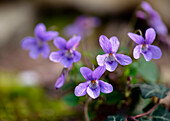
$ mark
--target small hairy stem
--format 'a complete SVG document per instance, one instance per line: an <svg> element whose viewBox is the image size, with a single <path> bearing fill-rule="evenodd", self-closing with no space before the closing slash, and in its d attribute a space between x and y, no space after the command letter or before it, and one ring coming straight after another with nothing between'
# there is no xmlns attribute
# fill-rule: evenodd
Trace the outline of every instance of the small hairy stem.
<svg viewBox="0 0 170 121"><path fill-rule="evenodd" d="M92 100L90 99L92 98L88 97L85 103L84 109L84 113L86 121L90 121L88 114L88 103Z"/></svg>
<svg viewBox="0 0 170 121"><path fill-rule="evenodd" d="M157 103L148 111L145 113L140 114L135 116L130 116L129 118L134 120L135 121L139 121L135 118L138 118L148 115L154 111L157 107L159 104L160 99L158 99Z"/></svg>

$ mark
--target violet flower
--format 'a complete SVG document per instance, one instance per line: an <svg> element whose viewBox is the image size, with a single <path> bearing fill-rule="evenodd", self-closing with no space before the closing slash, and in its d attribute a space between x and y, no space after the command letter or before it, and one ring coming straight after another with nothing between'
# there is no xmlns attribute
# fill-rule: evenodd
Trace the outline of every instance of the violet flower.
<svg viewBox="0 0 170 121"><path fill-rule="evenodd" d="M59 33L55 31L46 31L46 28L44 24L42 23L41 23L36 26L34 31L35 37L26 37L22 40L21 45L22 48L26 50L30 50L29 54L31 58L35 59L40 55L38 54L43 54L41 55L45 58L47 58L50 52L50 49L47 43L46 42L51 40L55 38L54 37L58 36Z"/></svg>
<svg viewBox="0 0 170 121"><path fill-rule="evenodd" d="M146 11L144 12L142 11L137 11L136 15L138 15L136 16L142 19L146 19L149 26L153 27L156 31L158 35L163 36L167 35L168 34L168 30L166 26L162 20L158 12L154 10L148 2L143 1L141 4L141 7ZM145 13L146 12L147 12L147 14Z"/></svg>
<svg viewBox="0 0 170 121"><path fill-rule="evenodd" d="M103 74L105 71L105 66L100 66L98 67L93 71L90 69L86 67L82 67L81 66L80 71L83 76L87 81L83 83L81 83L77 86L76 87L74 92L76 96L82 96L86 95L86 93L92 98L94 99L98 97L100 95L100 91L104 93L110 93L114 90L113 89L112 85L105 82L101 80L98 79L103 75Z"/></svg>
<svg viewBox="0 0 170 121"><path fill-rule="evenodd" d="M59 62L66 68L70 67L73 63L73 62L77 62L79 61L81 57L81 53L79 53L79 52L75 50L78 45L80 40L81 40L81 36L74 36L68 40L68 42L66 42L66 40L64 38L60 37L56 37L54 40L54 44L57 48L61 49L60 50L56 52L52 52L49 57L50 60L54 62Z"/></svg>
<svg viewBox="0 0 170 121"><path fill-rule="evenodd" d="M146 61L150 61L152 58L155 59L159 59L161 57L162 53L159 47L152 45L151 45L155 39L156 35L156 33L154 29L153 28L149 28L148 30L147 28L145 35L145 39L140 35L129 32L128 35L135 43L140 44L136 46L133 51L133 55L135 59L139 59L141 55L141 53L142 53Z"/></svg>
<svg viewBox="0 0 170 121"><path fill-rule="evenodd" d="M41 53L43 57L46 58L47 58L50 52L50 49L47 43L46 42L51 40L55 38L54 37L58 36L58 32L54 31L46 31L46 28L44 24L42 23L39 24L35 27L34 32L35 37L26 37L22 40L21 45L22 48L26 50L30 50L29 54L31 58L36 59Z"/></svg>
<svg viewBox="0 0 170 121"><path fill-rule="evenodd" d="M72 37L74 35L81 35L83 38L88 36L92 33L94 28L98 26L99 26L100 22L100 21L97 17L93 17L82 15L84 16L79 16L75 21L74 23L69 25L65 27L63 31L64 35L66 35L68 37Z"/></svg>
<svg viewBox="0 0 170 121"><path fill-rule="evenodd" d="M132 63L132 59L128 56L123 54L116 54L116 53L118 49L120 44L118 38L114 36L109 39L106 36L102 35L101 35L99 39L99 41L100 45L106 54L102 55L98 55L97 58L98 65L101 66L106 65L106 69L111 72L112 72L117 68L118 64L118 63L122 65L128 65Z"/></svg>

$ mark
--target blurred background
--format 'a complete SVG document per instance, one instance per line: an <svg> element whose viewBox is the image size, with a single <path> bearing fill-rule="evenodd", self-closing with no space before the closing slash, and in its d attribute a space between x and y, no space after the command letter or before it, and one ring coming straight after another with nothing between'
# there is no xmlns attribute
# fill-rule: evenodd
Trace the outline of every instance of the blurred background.
<svg viewBox="0 0 170 121"><path fill-rule="evenodd" d="M0 3L0 121L18 121L41 120L58 120L69 121L74 120L81 121L83 116L83 107L75 105L76 99L72 101L72 94L62 97L68 93L62 90L55 90L54 85L63 67L61 64L51 62L47 59L43 59L41 56L35 60L31 59L28 54L28 51L22 50L20 44L22 39L27 36L34 36L34 28L36 24L41 22L45 24L48 30L55 30L59 32L59 36L63 36L62 31L64 27L74 22L74 21L78 16L83 15L96 16L101 20L101 24L95 30L83 43L86 43L86 47L88 50L93 52L93 58L94 60L98 52L99 45L98 40L100 35L103 34L109 37L113 36L117 36L119 39L122 47L125 47L128 43L129 39L126 33L134 31L132 20L135 18L135 10L140 7L141 0L1 0ZM163 55L161 59L154 61L158 66L160 75L158 80L169 87L170 87L170 66L169 59L170 61L169 47L165 44L161 44L160 47L163 51ZM148 0L152 7L159 12L168 29L170 28L170 16L169 12L170 0ZM145 28L141 23L139 26L135 26L136 29L141 28ZM49 43L53 50L55 50L51 42ZM64 100L70 100L68 102ZM126 48L123 50L126 51Z"/></svg>

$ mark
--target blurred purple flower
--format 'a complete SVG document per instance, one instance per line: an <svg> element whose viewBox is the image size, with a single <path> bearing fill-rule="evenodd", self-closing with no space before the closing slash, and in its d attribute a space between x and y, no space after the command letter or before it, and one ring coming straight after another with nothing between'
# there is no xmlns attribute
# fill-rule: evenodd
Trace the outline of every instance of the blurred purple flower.
<svg viewBox="0 0 170 121"><path fill-rule="evenodd" d="M117 37L114 36L109 39L106 36L102 35L101 35L99 39L99 41L100 45L106 54L102 55L98 55L97 58L98 65L101 66L106 65L106 69L111 72L113 72L116 68L118 64L118 63L122 65L128 65L132 63L132 59L128 56L123 54L116 54L117 51L119 47L120 43Z"/></svg>
<svg viewBox="0 0 170 121"><path fill-rule="evenodd" d="M87 81L83 83L81 83L77 86L76 87L74 92L76 96L82 96L86 95L86 93L92 98L94 99L98 97L100 95L100 91L104 93L110 93L114 90L113 89L112 85L105 82L101 80L98 79L103 75L103 74L105 71L106 67L104 66L100 66L98 67L93 71L90 69L86 67L82 67L81 66L80 71L83 76Z"/></svg>
<svg viewBox="0 0 170 121"><path fill-rule="evenodd" d="M23 39L21 43L21 47L26 50L30 50L30 53L29 54L31 58L35 59L40 55L38 54L43 54L41 55L45 58L47 58L50 52L50 49L47 43L46 42L51 40L55 38L54 37L58 36L59 33L55 31L46 31L46 28L44 24L42 23L38 24L35 28L34 32L35 38L33 37L27 37Z"/></svg>
<svg viewBox="0 0 170 121"><path fill-rule="evenodd" d="M146 13L147 11L147 14L142 11L137 11L136 15L141 19L146 19L149 26L153 27L156 31L159 36L166 36L168 34L168 30L166 26L163 22L158 12L154 10L148 2L143 1L141 4L141 6L145 11ZM160 38L161 40L161 37Z"/></svg>
<svg viewBox="0 0 170 121"><path fill-rule="evenodd" d="M153 28L149 28L148 30L147 28L145 35L145 39L140 35L129 32L128 35L135 43L140 44L136 46L133 51L133 55L135 59L139 59L141 55L141 53L142 53L146 61L150 61L152 58L155 59L159 59L162 55L162 53L159 47L152 45L150 44L155 40L156 34L155 30Z"/></svg>
<svg viewBox="0 0 170 121"><path fill-rule="evenodd" d="M60 37L56 37L54 40L54 44L57 48L61 49L60 50L56 52L52 52L49 57L50 60L54 62L59 62L66 68L70 67L73 63L73 62L77 62L79 61L81 57L81 53L79 53L79 52L75 50L78 45L80 40L81 40L81 36L74 36L68 40L68 42L66 42L66 40L64 38Z"/></svg>
<svg viewBox="0 0 170 121"><path fill-rule="evenodd" d="M69 25L64 28L63 32L65 36L70 37L74 35L81 35L83 38L90 35L93 31L94 28L100 25L100 21L99 18L95 17L91 17L83 15L84 16L79 16L75 21L74 23Z"/></svg>

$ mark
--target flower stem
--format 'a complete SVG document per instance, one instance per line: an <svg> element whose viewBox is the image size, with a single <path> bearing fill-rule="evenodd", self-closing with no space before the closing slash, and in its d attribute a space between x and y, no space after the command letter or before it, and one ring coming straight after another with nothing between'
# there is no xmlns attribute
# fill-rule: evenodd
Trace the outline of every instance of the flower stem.
<svg viewBox="0 0 170 121"><path fill-rule="evenodd" d="M129 118L134 120L135 121L139 121L135 118L139 118L150 114L156 109L159 104L160 99L158 99L157 103L149 110L145 113L140 114L135 116L130 116Z"/></svg>
<svg viewBox="0 0 170 121"><path fill-rule="evenodd" d="M84 110L85 119L86 121L90 121L88 114L88 104L91 100L90 96L89 98L88 96L87 99L85 103Z"/></svg>

